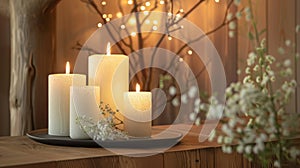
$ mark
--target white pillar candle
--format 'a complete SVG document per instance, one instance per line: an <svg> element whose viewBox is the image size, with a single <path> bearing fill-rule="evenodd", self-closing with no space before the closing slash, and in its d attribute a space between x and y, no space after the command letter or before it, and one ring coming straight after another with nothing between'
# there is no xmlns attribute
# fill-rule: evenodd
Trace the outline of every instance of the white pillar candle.
<svg viewBox="0 0 300 168"><path fill-rule="evenodd" d="M129 91L129 61L128 57L124 55L110 54L110 47L108 43L107 51L107 55L95 55L89 56L88 61L88 84L94 86L100 86L101 93L100 98L105 104L109 104L111 108L115 110L118 109L122 114L124 101L123 97L123 93ZM123 116L117 113L117 117L123 121Z"/></svg>
<svg viewBox="0 0 300 168"><path fill-rule="evenodd" d="M70 137L73 139L90 139L89 135L82 129L84 125L85 124L81 122L83 121L78 120L78 117L83 117L84 115L87 119L91 118L93 122L97 122L100 118L100 112L99 108L100 102L100 88L95 86L71 86L70 91Z"/></svg>
<svg viewBox="0 0 300 168"><path fill-rule="evenodd" d="M85 75L77 74L69 74L70 72L70 67L68 61L67 63L66 70L66 74L52 74L48 76L48 134L50 135L63 136L69 136L69 113L70 103L69 105L70 99L70 86L74 85L75 86L81 86L86 85L86 77Z"/></svg>
<svg viewBox="0 0 300 168"><path fill-rule="evenodd" d="M139 89L139 85L137 84L136 92L128 92L124 93L124 123L125 131L129 134L127 135L138 137L150 137L151 135L152 107L151 103L151 99L152 97L151 92L140 92Z"/></svg>

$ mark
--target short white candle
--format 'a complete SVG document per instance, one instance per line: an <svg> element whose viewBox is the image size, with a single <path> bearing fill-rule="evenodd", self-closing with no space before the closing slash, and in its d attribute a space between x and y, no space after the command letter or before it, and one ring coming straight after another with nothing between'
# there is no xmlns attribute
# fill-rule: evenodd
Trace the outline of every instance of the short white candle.
<svg viewBox="0 0 300 168"><path fill-rule="evenodd" d="M152 107L151 103L151 99L152 97L151 92L140 92L140 87L137 83L136 88L136 92L128 92L124 93L124 124L125 130L128 134L128 135L136 137L150 137L151 135Z"/></svg>
<svg viewBox="0 0 300 168"><path fill-rule="evenodd" d="M93 55L89 56L88 61L88 84L92 86L100 86L101 93L100 98L105 104L109 104L111 108L115 110L117 109L121 112L123 111L123 107L124 101L122 95L129 90L129 59L126 55L110 54L110 45L108 42L107 51L107 55ZM116 116L123 121L123 116L119 114Z"/></svg>
<svg viewBox="0 0 300 168"><path fill-rule="evenodd" d="M97 122L100 118L100 113L99 109L100 101L100 88L95 86L71 86L70 89L70 137L73 139L90 139L89 135L82 129L84 125L79 125L85 123L81 123L78 119L78 117L83 117L84 115L87 119L91 118L93 122Z"/></svg>
<svg viewBox="0 0 300 168"><path fill-rule="evenodd" d="M66 70L66 74L52 74L48 76L48 134L50 135L63 136L69 136L69 115L70 103L69 105L70 99L70 86L82 86L86 85L86 77L85 75L77 74L69 74L70 72L70 66L68 62L67 61Z"/></svg>

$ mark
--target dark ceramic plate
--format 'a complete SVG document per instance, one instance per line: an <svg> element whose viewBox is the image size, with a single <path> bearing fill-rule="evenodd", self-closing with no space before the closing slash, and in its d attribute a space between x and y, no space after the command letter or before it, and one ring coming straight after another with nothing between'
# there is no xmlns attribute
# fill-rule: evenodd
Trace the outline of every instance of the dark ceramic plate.
<svg viewBox="0 0 300 168"><path fill-rule="evenodd" d="M117 140L111 141L113 140L101 141L95 141L90 139L86 140L72 139L70 137L66 136L53 136L48 134L48 130L46 129L40 129L42 130L37 130L29 132L26 134L29 138L41 143L52 145L64 146L83 147L94 147L117 148L149 148L166 147L170 147L178 143L182 137L182 134L177 132L169 131L159 134L153 134L151 137L147 138L131 138L128 140Z"/></svg>

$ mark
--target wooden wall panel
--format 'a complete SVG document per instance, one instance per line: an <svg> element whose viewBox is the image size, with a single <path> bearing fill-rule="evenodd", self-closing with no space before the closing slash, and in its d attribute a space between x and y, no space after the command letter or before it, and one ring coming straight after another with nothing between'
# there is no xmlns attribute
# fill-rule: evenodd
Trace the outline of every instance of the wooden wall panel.
<svg viewBox="0 0 300 168"><path fill-rule="evenodd" d="M164 156L164 167L180 168L185 167L195 168L198 167L202 167L200 163L201 157L200 159L200 154L199 150L194 150L190 151L185 151L175 152L165 153Z"/></svg>
<svg viewBox="0 0 300 168"><path fill-rule="evenodd" d="M243 167L243 156L235 152L231 154L227 154L223 153L221 148L215 148L215 167L232 168L239 168Z"/></svg>
<svg viewBox="0 0 300 168"><path fill-rule="evenodd" d="M296 92L297 96L296 99L296 103L297 113L300 113L300 60L299 58L297 62L295 62L296 70L296 75L297 83L298 83ZM300 2L298 1L296 1L296 6L295 4L296 10L296 25L300 25ZM296 34L296 49L297 53L300 53L300 33Z"/></svg>
<svg viewBox="0 0 300 168"><path fill-rule="evenodd" d="M2 0L0 4L0 52L0 104L0 136L7 135L9 135L10 125L9 127L10 122L9 107L9 91L10 69L10 24L9 20L10 20L7 9L6 9L8 4L8 0Z"/></svg>
<svg viewBox="0 0 300 168"><path fill-rule="evenodd" d="M269 0L267 5L268 17L268 26L267 24L268 32L268 37L267 35L268 43L268 49L269 53L275 57L278 62L282 62L289 57L287 57L284 55L280 55L277 48L282 47L285 49L285 53L288 54L289 50L291 50L291 47L286 47L285 42L286 40L290 40L294 45L295 41L295 27L296 13L295 9L296 4L296 0L280 1L282 0ZM288 106L287 110L291 112L296 112L296 101L295 96L293 96L289 105ZM284 81L278 78L275 84L275 88L278 88ZM295 65L293 63L291 68L295 69Z"/></svg>
<svg viewBox="0 0 300 168"><path fill-rule="evenodd" d="M92 8L86 6L86 4L81 1L67 0L62 0L58 5L56 9L56 37L57 41L56 46L56 57L55 62L53 66L54 71L51 73L58 73L65 72L65 65L67 61L70 61L71 67L71 72L73 71L74 65L79 51L72 48L79 42L83 45L90 36L98 28L97 23L101 20L96 12L93 11Z"/></svg>
<svg viewBox="0 0 300 168"><path fill-rule="evenodd" d="M243 18L238 22L238 44L237 42L238 57L237 59L238 69L241 70L241 75L238 76L238 81L242 81L245 75L244 71L246 66L246 61L248 57L249 51L252 51L252 46L250 41L248 37L248 31L251 30L248 21L247 23L243 16ZM267 28L267 0L252 0L254 9L253 11L256 22L257 22L258 30L262 30L266 28ZM266 35L265 35L261 37L261 39L266 37ZM244 4L242 5L246 5L248 4Z"/></svg>

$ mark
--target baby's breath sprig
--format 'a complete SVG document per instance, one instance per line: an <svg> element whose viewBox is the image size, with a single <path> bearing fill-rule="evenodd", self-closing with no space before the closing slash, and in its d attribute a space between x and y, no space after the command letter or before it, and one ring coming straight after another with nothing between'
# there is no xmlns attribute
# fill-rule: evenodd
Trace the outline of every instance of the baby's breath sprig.
<svg viewBox="0 0 300 168"><path fill-rule="evenodd" d="M115 115L120 112L119 111L119 110L114 111L110 106L109 104L105 104L105 103L101 101L99 106L100 114L100 118L98 121L94 121L94 119L90 117L86 117L85 115L76 117L77 122L82 130L95 140L103 140L101 141L109 140L124 139L128 139L128 138L127 134L118 127L116 126L123 124L122 120L121 120Z"/></svg>
<svg viewBox="0 0 300 168"><path fill-rule="evenodd" d="M213 95L209 100L209 104L202 100L198 107L209 107L207 108L200 108L201 112L207 112L207 119L216 117L220 119L222 124L221 129L216 129L212 131L209 140L217 139L218 143L222 144L222 150L226 153L231 153L235 151L242 154L250 160L257 159L265 167L271 164L277 167L282 167L284 162L291 161L300 163L300 149L291 142L292 137L299 136L299 124L300 115L288 108L290 104L292 96L294 95L297 84L293 77L292 60L298 61L299 57L299 53L295 53L295 45L289 40L285 40L285 46L280 46L277 51L280 56L284 58L283 62L276 61L275 57L268 53L266 40L261 35L267 30L258 30L252 10L252 1L249 0L249 6L244 8L245 21L248 21L252 28L248 33L250 39L253 43L253 49L249 52L245 70L245 76L243 81L232 83L226 90L226 99L224 109ZM199 110L190 114L190 119L194 121L197 125L201 124L200 119L198 114ZM296 26L296 32L298 33L300 26ZM213 113L208 113L209 109Z"/></svg>

